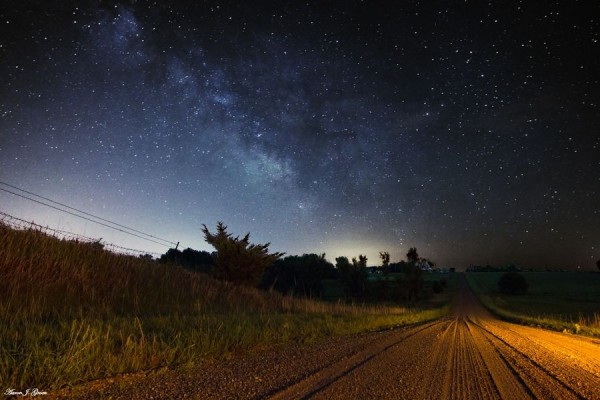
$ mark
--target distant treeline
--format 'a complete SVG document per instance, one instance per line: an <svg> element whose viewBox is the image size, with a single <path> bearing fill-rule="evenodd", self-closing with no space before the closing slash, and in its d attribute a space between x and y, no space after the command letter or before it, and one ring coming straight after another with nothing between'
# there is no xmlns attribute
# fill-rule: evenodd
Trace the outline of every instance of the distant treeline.
<svg viewBox="0 0 600 400"><path fill-rule="evenodd" d="M383 267L367 267L367 257L361 256L350 260L346 257L337 257L335 265L325 259L325 254L304 254L287 256L276 260L265 270L256 286L267 291L274 290L284 294L304 297L333 299L337 298L390 301L415 301L427 298L433 293L441 292L445 286L445 279L433 282L424 282L423 271L412 262L402 261L388 264ZM157 262L179 265L188 270L215 276L217 252L198 251L188 248L182 251L170 248ZM373 275L377 276L369 279Z"/></svg>
<svg viewBox="0 0 600 400"><path fill-rule="evenodd" d="M359 255L350 259L344 256L336 257L335 265L325 259L325 254L313 254L293 255L284 257L285 253L270 252L268 248L270 244L254 244L250 242L250 232L243 236L232 236L223 222L218 222L216 232L211 232L205 224L202 229L206 242L215 247L215 252L198 251L188 248L182 251L171 249L161 256L158 262L178 265L190 271L208 274L215 278L236 284L252 286L289 295L314 298L377 301L419 301L444 290L446 279L424 279L424 271L434 271L435 262L419 256L416 247L411 247L406 255L406 261L390 263L389 252L380 252L382 267L367 267L367 256ZM438 273L443 270L435 269Z"/></svg>

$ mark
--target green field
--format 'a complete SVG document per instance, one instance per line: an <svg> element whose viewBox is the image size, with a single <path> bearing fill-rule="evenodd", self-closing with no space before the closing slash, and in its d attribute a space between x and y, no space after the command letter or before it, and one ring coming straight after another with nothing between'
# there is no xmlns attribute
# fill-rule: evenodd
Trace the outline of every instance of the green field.
<svg viewBox="0 0 600 400"><path fill-rule="evenodd" d="M467 280L486 306L500 316L512 321L563 331L600 336L600 273L590 272L521 272L529 284L528 293L521 295L506 295L499 292L497 283L503 272L471 272L466 274Z"/></svg>
<svg viewBox="0 0 600 400"><path fill-rule="evenodd" d="M447 312L447 301L423 305L417 308L394 304L356 304L345 302L326 302L288 296L215 280L206 275L189 272L178 266L161 264L149 260L110 253L97 245L62 241L39 232L15 230L0 224L0 382L8 387L25 387L32 384L51 389L124 373L192 365L206 359L216 359L269 346L277 346L292 342L300 343L311 342L327 336L340 335L398 325L415 323L438 318Z"/></svg>

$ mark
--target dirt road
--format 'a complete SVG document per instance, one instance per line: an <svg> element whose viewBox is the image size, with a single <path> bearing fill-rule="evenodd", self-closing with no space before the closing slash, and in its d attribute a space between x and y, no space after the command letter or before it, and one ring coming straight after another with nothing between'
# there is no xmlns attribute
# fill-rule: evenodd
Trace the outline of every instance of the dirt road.
<svg viewBox="0 0 600 400"><path fill-rule="evenodd" d="M258 353L248 357L212 364L187 372L176 371L140 378L104 382L78 389L82 398L134 398L259 399L265 398L278 399L485 399L600 399L600 341L501 322L483 309L463 280L453 316L445 319L411 327L333 339L319 344ZM67 393L71 399L77 393Z"/></svg>

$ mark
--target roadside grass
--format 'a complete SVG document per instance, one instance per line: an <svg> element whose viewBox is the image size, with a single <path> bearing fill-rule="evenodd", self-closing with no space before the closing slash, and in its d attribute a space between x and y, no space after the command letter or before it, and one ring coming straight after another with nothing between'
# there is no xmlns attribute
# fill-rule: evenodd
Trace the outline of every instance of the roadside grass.
<svg viewBox="0 0 600 400"><path fill-rule="evenodd" d="M436 319L447 313L449 294L419 308L411 308L394 305L332 303L284 296L214 280L207 276L193 273L172 265L161 265L151 261L104 251L97 245L62 241L39 232L15 230L0 224L0 382L13 387L59 388L124 373L190 365L206 359L218 359L267 346L276 346L291 342L308 343L330 335L340 335Z"/></svg>
<svg viewBox="0 0 600 400"><path fill-rule="evenodd" d="M466 274L468 282L486 307L499 316L512 322L590 336L600 337L600 274L592 272L521 272L529 284L528 294L518 295L506 295L499 292L497 283L503 272L472 272Z"/></svg>

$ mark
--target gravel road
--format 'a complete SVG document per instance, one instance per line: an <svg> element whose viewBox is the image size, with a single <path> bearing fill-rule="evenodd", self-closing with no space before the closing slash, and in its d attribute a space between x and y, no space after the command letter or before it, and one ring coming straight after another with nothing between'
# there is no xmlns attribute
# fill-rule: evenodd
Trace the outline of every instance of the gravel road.
<svg viewBox="0 0 600 400"><path fill-rule="evenodd" d="M502 322L483 309L462 278L455 309L450 317L433 322L390 330L330 339L318 344L267 350L221 362L207 363L190 370L169 371L150 375L136 375L91 383L66 392L50 394L45 398L128 399L305 399L531 399L600 399L600 340L585 338Z"/></svg>

